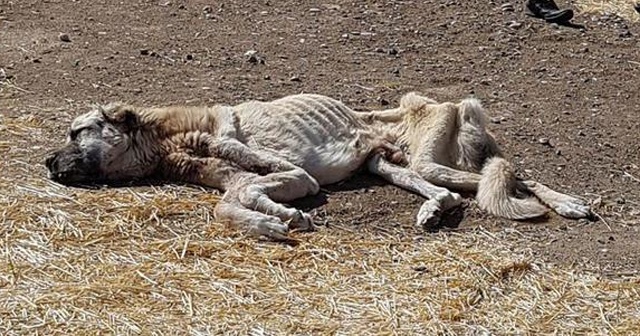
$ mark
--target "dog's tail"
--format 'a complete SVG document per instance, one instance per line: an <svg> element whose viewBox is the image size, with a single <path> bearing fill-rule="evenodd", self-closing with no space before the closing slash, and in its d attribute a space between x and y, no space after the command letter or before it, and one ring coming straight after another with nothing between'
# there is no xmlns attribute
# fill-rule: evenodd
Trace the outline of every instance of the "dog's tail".
<svg viewBox="0 0 640 336"><path fill-rule="evenodd" d="M516 178L507 160L500 157L495 157L488 160L482 170L482 176L478 186L478 191L476 196L479 206L490 214L510 219L520 220L534 218L542 216L547 213L547 208L540 203L533 197L523 198L515 198L516 184Z"/></svg>

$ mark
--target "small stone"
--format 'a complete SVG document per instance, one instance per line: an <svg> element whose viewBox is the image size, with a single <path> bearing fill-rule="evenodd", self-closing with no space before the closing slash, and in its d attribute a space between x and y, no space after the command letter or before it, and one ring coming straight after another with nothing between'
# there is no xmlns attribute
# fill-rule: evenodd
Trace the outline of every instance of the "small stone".
<svg viewBox="0 0 640 336"><path fill-rule="evenodd" d="M494 117L490 118L491 123L498 124L500 124L502 122L502 118L498 117Z"/></svg>
<svg viewBox="0 0 640 336"><path fill-rule="evenodd" d="M398 54L398 50L394 48L391 48L386 52L390 55L396 55Z"/></svg>
<svg viewBox="0 0 640 336"><path fill-rule="evenodd" d="M560 26L556 23L551 23L550 26L552 29L556 29L556 30L560 28Z"/></svg>
<svg viewBox="0 0 640 336"><path fill-rule="evenodd" d="M186 60L189 61L193 60L194 56L193 58L193 55L189 54L188 53L185 57Z"/></svg>
<svg viewBox="0 0 640 336"><path fill-rule="evenodd" d="M271 76L270 75L266 75L262 78L265 80L270 80L271 78Z"/></svg>
<svg viewBox="0 0 640 336"><path fill-rule="evenodd" d="M149 55L150 51L147 49L140 49L140 54L143 55Z"/></svg>
<svg viewBox="0 0 640 336"><path fill-rule="evenodd" d="M264 58L263 58L259 56L257 51L255 50L250 50L245 53L245 55L249 63L259 64L263 64L265 63Z"/></svg>
<svg viewBox="0 0 640 336"><path fill-rule="evenodd" d="M211 11L213 11L211 6L207 6L203 7L203 13L208 14L213 12Z"/></svg>
<svg viewBox="0 0 640 336"><path fill-rule="evenodd" d="M319 8L311 8L310 7L309 12L313 13L317 13L321 11Z"/></svg>
<svg viewBox="0 0 640 336"><path fill-rule="evenodd" d="M550 147L554 147L554 146L550 139L545 137L542 137L538 139L538 142L543 145L549 146Z"/></svg>
<svg viewBox="0 0 640 336"><path fill-rule="evenodd" d="M514 21L511 21L508 25L509 28L514 29L518 29L522 27L524 25L520 22Z"/></svg>
<svg viewBox="0 0 640 336"><path fill-rule="evenodd" d="M380 53L384 53L384 49L379 47L375 49L375 52Z"/></svg>
<svg viewBox="0 0 640 336"><path fill-rule="evenodd" d="M424 272L428 271L427 267L423 265L419 265L421 266L417 266L413 267L413 270L417 272Z"/></svg>
<svg viewBox="0 0 640 336"><path fill-rule="evenodd" d="M501 10L504 12L510 12L514 11L514 7L513 4L509 3L504 3L506 4L501 5Z"/></svg>
<svg viewBox="0 0 640 336"><path fill-rule="evenodd" d="M297 75L292 76L289 80L289 81L296 82L301 82L300 76L299 78Z"/></svg>
<svg viewBox="0 0 640 336"><path fill-rule="evenodd" d="M71 42L70 36L69 35L65 33L61 33L59 36L60 41L65 42Z"/></svg>

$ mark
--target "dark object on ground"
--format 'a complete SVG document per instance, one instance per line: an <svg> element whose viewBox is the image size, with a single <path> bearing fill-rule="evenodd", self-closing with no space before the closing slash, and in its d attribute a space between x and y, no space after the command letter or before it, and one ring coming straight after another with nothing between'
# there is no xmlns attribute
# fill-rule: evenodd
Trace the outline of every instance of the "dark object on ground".
<svg viewBox="0 0 640 336"><path fill-rule="evenodd" d="M639 13L640 13L640 2L639 2L634 5L634 9Z"/></svg>
<svg viewBox="0 0 640 336"><path fill-rule="evenodd" d="M572 19L574 14L571 9L560 9L553 0L527 0L526 5L526 14L533 17L541 18L548 22L553 23L559 23L557 24L568 23Z"/></svg>

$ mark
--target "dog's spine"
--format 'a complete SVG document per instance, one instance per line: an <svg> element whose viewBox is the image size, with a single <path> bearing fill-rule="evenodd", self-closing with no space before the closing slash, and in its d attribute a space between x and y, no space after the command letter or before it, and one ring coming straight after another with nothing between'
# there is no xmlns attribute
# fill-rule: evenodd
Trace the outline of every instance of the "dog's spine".
<svg viewBox="0 0 640 336"><path fill-rule="evenodd" d="M542 216L547 213L547 208L541 204L533 197L521 199L514 196L516 188L516 178L507 160L500 157L495 157L488 160L482 171L482 176L478 186L478 191L476 197L480 208L494 215L510 219L520 220L534 218Z"/></svg>

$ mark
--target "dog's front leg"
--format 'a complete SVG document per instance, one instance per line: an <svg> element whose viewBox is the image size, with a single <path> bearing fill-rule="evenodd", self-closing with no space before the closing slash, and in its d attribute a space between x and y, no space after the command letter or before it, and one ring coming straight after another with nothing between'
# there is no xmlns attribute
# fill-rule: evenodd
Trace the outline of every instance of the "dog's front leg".
<svg viewBox="0 0 640 336"><path fill-rule="evenodd" d="M259 176L242 170L226 161L211 157L194 157L182 152L169 154L162 166L162 171L165 178L177 179L190 183L210 187L224 191L223 198L215 205L214 214L217 221L226 222L243 228L250 233L267 237L278 240L290 240L287 236L290 227L278 217L247 208L240 200L242 195L246 194L247 182Z"/></svg>
<svg viewBox="0 0 640 336"><path fill-rule="evenodd" d="M257 176L247 181L244 186L240 187L238 196L241 204L248 208L259 212L278 217L292 228L296 228L304 230L314 230L315 228L313 221L310 215L294 208L287 207L279 202L287 202L310 195L316 194L319 190L318 183L302 169L298 168L293 170L269 174L262 176Z"/></svg>
<svg viewBox="0 0 640 336"><path fill-rule="evenodd" d="M241 188L231 187L216 205L214 211L214 216L218 222L227 223L244 228L248 232L254 235L267 237L272 239L286 241L291 240L287 235L290 227L278 217L249 209L242 205L238 196L244 192Z"/></svg>
<svg viewBox="0 0 640 336"><path fill-rule="evenodd" d="M395 165L383 158L381 154L374 154L367 164L369 171L384 178L391 183L400 187L419 194L428 199L421 207L418 213L417 220L417 225L426 228L431 228L435 226L439 223L442 212L457 206L461 203L462 199L460 195L445 188L436 186L423 179L420 175L410 169Z"/></svg>

